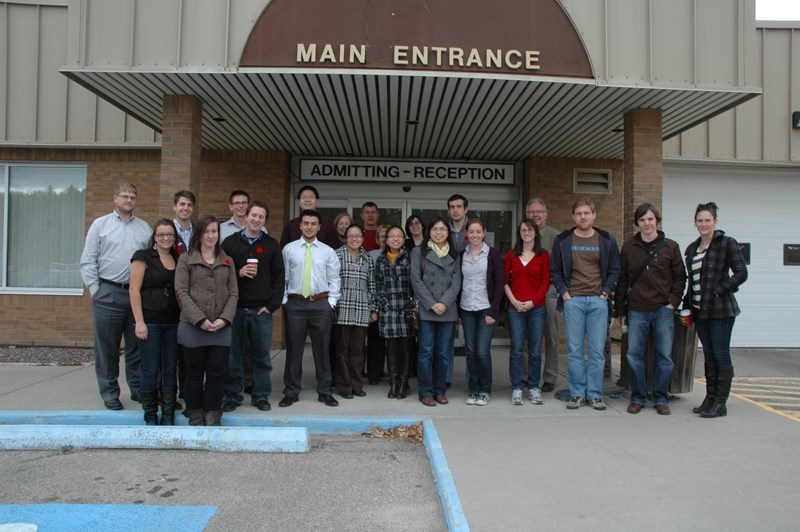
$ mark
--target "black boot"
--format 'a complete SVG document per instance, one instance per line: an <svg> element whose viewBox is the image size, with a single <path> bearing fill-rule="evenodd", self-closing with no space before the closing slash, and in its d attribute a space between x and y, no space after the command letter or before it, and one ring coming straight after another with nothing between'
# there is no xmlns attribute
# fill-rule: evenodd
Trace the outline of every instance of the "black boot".
<svg viewBox="0 0 800 532"><path fill-rule="evenodd" d="M174 416L176 400L176 388L163 388L161 391L161 417L160 424L169 426L174 425Z"/></svg>
<svg viewBox="0 0 800 532"><path fill-rule="evenodd" d="M158 425L158 397L157 392L140 392L139 396L144 412L144 420L147 425Z"/></svg>
<svg viewBox="0 0 800 532"><path fill-rule="evenodd" d="M205 421L205 426L221 426L221 419L223 414L223 410L219 409L220 410L209 410L204 413Z"/></svg>
<svg viewBox="0 0 800 532"><path fill-rule="evenodd" d="M397 356L398 356L398 380L397 399L405 399L409 393L409 387L408 383L410 368L410 356L409 343L407 339L402 339Z"/></svg>
<svg viewBox="0 0 800 532"><path fill-rule="evenodd" d="M718 373L716 394L712 404L700 411L700 416L705 418L722 417L727 415L727 410L726 403L729 396L733 377L733 367L729 366L718 366Z"/></svg>
<svg viewBox="0 0 800 532"><path fill-rule="evenodd" d="M205 426L206 424L204 413L202 409L185 409L184 414L188 418L188 422L190 426Z"/></svg>
<svg viewBox="0 0 800 532"><path fill-rule="evenodd" d="M388 339L386 354L390 386L387 397L393 399L397 397L400 383L398 377L399 353L399 343L400 339L393 339Z"/></svg>
<svg viewBox="0 0 800 532"><path fill-rule="evenodd" d="M718 372L718 367L715 362L705 361L706 396L701 405L693 408L691 412L698 414L703 410L707 409L714 401L716 395Z"/></svg>

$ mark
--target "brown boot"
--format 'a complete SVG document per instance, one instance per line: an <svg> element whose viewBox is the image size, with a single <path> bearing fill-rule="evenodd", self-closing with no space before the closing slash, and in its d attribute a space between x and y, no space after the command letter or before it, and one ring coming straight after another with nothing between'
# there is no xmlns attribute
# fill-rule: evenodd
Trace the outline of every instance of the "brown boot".
<svg viewBox="0 0 800 532"><path fill-rule="evenodd" d="M220 409L218 410L209 410L204 413L205 421L205 426L221 426L221 419L224 412Z"/></svg>
<svg viewBox="0 0 800 532"><path fill-rule="evenodd" d="M188 418L188 422L190 426L205 426L206 424L205 418L202 409L198 409L188 410L184 411Z"/></svg>

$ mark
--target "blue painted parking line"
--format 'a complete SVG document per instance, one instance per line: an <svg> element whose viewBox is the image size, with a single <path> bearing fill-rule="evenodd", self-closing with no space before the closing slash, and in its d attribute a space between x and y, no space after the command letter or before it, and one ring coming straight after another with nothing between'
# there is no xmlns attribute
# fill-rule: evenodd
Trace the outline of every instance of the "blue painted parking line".
<svg viewBox="0 0 800 532"><path fill-rule="evenodd" d="M163 532L173 530L187 532L202 532L217 509L213 506L160 506L126 505L62 504L13 504L0 506L0 526L13 524L36 526L27 529L42 532L53 532L87 530L113 530L117 532ZM22 525L17 529L25 530Z"/></svg>

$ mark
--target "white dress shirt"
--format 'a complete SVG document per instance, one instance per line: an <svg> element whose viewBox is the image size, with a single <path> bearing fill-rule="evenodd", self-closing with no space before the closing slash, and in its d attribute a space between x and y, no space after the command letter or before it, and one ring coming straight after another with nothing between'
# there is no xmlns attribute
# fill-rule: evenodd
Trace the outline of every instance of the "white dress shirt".
<svg viewBox="0 0 800 532"><path fill-rule="evenodd" d="M311 243L312 249L312 266L311 295L328 292L328 301L331 307L335 307L340 297L340 262L333 249L315 238ZM301 294L303 282L305 260L307 248L305 239L301 238L287 244L282 251L285 268L286 288L282 303L286 303L290 294Z"/></svg>

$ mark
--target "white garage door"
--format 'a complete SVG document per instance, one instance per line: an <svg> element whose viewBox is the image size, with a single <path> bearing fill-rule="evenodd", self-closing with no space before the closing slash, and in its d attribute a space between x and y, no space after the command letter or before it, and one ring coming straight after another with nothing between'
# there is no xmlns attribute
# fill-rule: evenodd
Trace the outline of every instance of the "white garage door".
<svg viewBox="0 0 800 532"><path fill-rule="evenodd" d="M667 235L679 243L682 250L698 236L693 224L693 217L697 204L713 201L719 206L718 227L739 242L750 244L749 277L736 296L742 311L734 328L732 343L733 347L800 347L800 266L783 266L783 244L800 244L800 228L797 217L800 194L800 173L795 170L732 167L672 166L664 164L663 226Z"/></svg>

